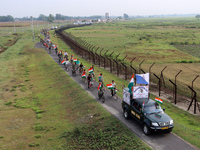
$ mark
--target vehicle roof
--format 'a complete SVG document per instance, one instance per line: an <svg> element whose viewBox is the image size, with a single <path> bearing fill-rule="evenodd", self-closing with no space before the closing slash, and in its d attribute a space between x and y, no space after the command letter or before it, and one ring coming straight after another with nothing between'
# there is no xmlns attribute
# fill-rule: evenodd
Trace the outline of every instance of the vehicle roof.
<svg viewBox="0 0 200 150"><path fill-rule="evenodd" d="M149 98L140 98L136 99L132 99L137 102L137 103L142 105L144 101L145 103L145 105L151 105L157 103L155 101Z"/></svg>

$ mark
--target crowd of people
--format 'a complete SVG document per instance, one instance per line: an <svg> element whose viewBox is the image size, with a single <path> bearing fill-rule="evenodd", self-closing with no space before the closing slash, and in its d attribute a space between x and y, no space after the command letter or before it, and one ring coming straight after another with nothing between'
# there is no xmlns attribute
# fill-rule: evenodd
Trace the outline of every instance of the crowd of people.
<svg viewBox="0 0 200 150"><path fill-rule="evenodd" d="M80 59L75 59L72 53L69 59L69 57L68 52L64 50L63 51L61 50L58 51L58 49L57 45L53 44L51 40L50 39L50 34L45 32L44 41L45 41L44 45L46 48L47 51L48 49L50 54L52 49L56 51L55 52L59 59L59 64L63 64L67 69L70 65L72 69L72 75L77 73L75 72L78 71L82 76L83 77L87 79L88 90L90 87L91 89L92 84L90 83L93 83L95 75L94 72L94 65L91 66L88 70L88 76L87 73L86 68L83 64L83 63L78 60ZM104 80L103 75L101 72L98 77L98 95L104 94L103 93L106 89L105 85L104 84ZM113 79L111 83L111 84L108 85L112 87L111 89L110 87L111 91L111 96L113 96L117 93L114 92L117 90L117 87Z"/></svg>

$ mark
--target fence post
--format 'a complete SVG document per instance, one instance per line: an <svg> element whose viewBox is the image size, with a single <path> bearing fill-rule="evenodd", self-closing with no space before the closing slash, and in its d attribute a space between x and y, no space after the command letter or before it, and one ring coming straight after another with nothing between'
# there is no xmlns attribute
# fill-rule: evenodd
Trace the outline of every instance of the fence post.
<svg viewBox="0 0 200 150"><path fill-rule="evenodd" d="M165 68L161 71L161 75L160 78L163 82L164 84L165 89L166 88L164 79L163 74L164 70L168 67L166 65ZM161 83L162 83L162 82L161 81Z"/></svg>
<svg viewBox="0 0 200 150"><path fill-rule="evenodd" d="M144 59L139 65L139 73L141 73L141 69L144 74L144 72L141 68L141 64L146 60Z"/></svg>
<svg viewBox="0 0 200 150"><path fill-rule="evenodd" d="M99 64L99 68L101 66L100 62L101 60L101 56L102 58L101 53L102 52L104 48L103 47L100 51Z"/></svg>
<svg viewBox="0 0 200 150"><path fill-rule="evenodd" d="M159 80L158 84L159 82L159 95L160 97L161 85L161 80L156 74L152 74Z"/></svg>
<svg viewBox="0 0 200 150"><path fill-rule="evenodd" d="M135 72L135 75L137 71L136 70L132 65L132 62L137 58L135 57L134 57L131 62L131 66L130 64L131 70L132 68Z"/></svg>
<svg viewBox="0 0 200 150"><path fill-rule="evenodd" d="M198 74L192 82L192 90L193 88L193 83L199 76ZM193 91L191 94L191 99L193 95Z"/></svg>
<svg viewBox="0 0 200 150"><path fill-rule="evenodd" d="M107 50L104 54L104 68L105 70L106 63L105 59L107 59L105 57L106 53L110 50Z"/></svg>
<svg viewBox="0 0 200 150"><path fill-rule="evenodd" d="M109 57L110 57L109 61L110 59L110 71L112 74L112 56L114 52L114 50L110 55Z"/></svg>
<svg viewBox="0 0 200 150"><path fill-rule="evenodd" d="M154 66L155 62L149 67L149 79L151 79L151 68ZM149 88L150 86L150 81L149 83Z"/></svg>
<svg viewBox="0 0 200 150"><path fill-rule="evenodd" d="M116 57L116 62L117 68L116 66L117 70L117 76L119 76L119 65L117 61L117 59L121 53L119 53Z"/></svg>

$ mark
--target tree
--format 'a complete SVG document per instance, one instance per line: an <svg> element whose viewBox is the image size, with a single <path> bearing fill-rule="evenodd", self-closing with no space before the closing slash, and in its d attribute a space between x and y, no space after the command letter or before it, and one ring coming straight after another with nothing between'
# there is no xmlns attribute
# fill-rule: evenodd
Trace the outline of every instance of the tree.
<svg viewBox="0 0 200 150"><path fill-rule="evenodd" d="M42 14L40 14L38 18L38 20L43 20L43 21L47 20L47 16L46 16Z"/></svg>
<svg viewBox="0 0 200 150"><path fill-rule="evenodd" d="M55 19L58 20L62 20L62 15L60 14L56 14L56 15Z"/></svg>
<svg viewBox="0 0 200 150"><path fill-rule="evenodd" d="M14 21L14 18L10 15L6 15L8 16L0 16L0 22L3 22Z"/></svg>
<svg viewBox="0 0 200 150"><path fill-rule="evenodd" d="M124 13L124 19L128 19L129 18L128 14Z"/></svg>
<svg viewBox="0 0 200 150"><path fill-rule="evenodd" d="M200 19L200 15L196 15L195 18Z"/></svg>
<svg viewBox="0 0 200 150"><path fill-rule="evenodd" d="M49 23L53 23L54 17L51 13L48 18Z"/></svg>

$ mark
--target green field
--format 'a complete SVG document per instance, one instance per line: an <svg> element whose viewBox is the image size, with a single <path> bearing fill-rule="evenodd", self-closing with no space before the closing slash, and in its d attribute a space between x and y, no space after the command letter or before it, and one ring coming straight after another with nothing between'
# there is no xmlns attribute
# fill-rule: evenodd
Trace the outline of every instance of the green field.
<svg viewBox="0 0 200 150"><path fill-rule="evenodd" d="M191 86L193 79L199 74L200 62L200 44L199 40L200 36L200 23L198 19L192 18L161 18L159 19L135 19L127 21L116 21L105 24L101 23L86 27L68 29L66 32L70 33L95 46L103 48L102 54L108 49L109 51L107 55L114 51L113 60L120 52L119 60L120 60L127 55L125 62L129 65L131 60L135 57L137 58L133 61L133 66L137 69L139 68L139 64L144 60L145 60L142 65L142 69L147 72L149 72L149 67L155 62L156 64L152 67L151 72L152 70L151 81L157 84L158 80L153 76L153 72L159 76L164 67L167 66L166 70L164 72L163 71L166 85L169 89L173 89L173 85L169 81L169 79L174 80L176 74L181 70L182 70L181 74L177 78L178 92L189 97L190 97L191 92L187 85ZM194 83L194 90L200 91L200 77ZM198 99L200 98L200 94L198 93Z"/></svg>

